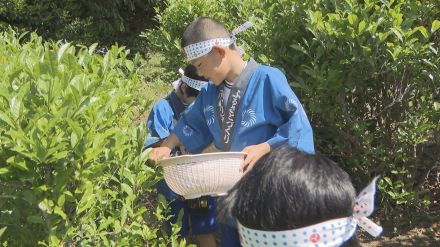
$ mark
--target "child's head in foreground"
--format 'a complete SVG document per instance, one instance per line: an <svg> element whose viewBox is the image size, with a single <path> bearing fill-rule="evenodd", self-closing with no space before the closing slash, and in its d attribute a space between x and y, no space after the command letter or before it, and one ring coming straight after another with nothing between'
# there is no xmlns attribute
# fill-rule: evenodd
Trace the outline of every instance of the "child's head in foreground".
<svg viewBox="0 0 440 247"><path fill-rule="evenodd" d="M348 174L344 171L334 162L323 156L305 154L291 147L285 146L274 150L260 159L255 165L233 188L222 202L222 216L231 215L236 218L239 224L240 234L243 246L342 246L360 246L354 232L356 227L351 220L356 202L355 190Z"/></svg>
<svg viewBox="0 0 440 247"><path fill-rule="evenodd" d="M183 35L181 45L185 52L187 58L197 69L198 73L217 85L221 84L227 77L236 63L242 61L241 56L235 48L234 42L231 38L231 34L223 24L209 17L199 17L188 25Z"/></svg>

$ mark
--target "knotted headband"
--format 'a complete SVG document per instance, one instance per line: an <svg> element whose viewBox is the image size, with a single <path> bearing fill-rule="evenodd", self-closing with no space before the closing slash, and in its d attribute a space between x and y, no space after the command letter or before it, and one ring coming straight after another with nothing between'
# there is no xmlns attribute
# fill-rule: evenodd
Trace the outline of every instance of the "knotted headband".
<svg viewBox="0 0 440 247"><path fill-rule="evenodd" d="M352 216L338 219L334 219L309 226L297 229L282 231L265 231L250 229L238 223L240 236L242 241L242 246L247 247L274 246L291 247L295 246L314 247L328 247L339 246L344 242L350 239L353 235L358 225L365 230L371 235L375 237L379 236L382 232L382 228L367 218L372 214L374 207L374 199L376 188L376 182L379 177L375 177L371 183L358 195Z"/></svg>
<svg viewBox="0 0 440 247"><path fill-rule="evenodd" d="M236 42L236 35L244 31L249 28L254 24L248 21L233 30L231 37L227 38L217 38L203 41L185 46L184 49L185 57L190 61L194 60L207 54L212 50L213 46L228 46ZM244 51L240 48L239 51L241 53Z"/></svg>

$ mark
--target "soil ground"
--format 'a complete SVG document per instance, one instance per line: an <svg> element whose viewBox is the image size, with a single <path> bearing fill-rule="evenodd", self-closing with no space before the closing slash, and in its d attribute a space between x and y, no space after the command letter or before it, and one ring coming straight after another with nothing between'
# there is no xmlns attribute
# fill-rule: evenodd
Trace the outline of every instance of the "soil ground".
<svg viewBox="0 0 440 247"><path fill-rule="evenodd" d="M372 240L366 236L360 236L361 241L364 247L386 247L409 246L432 247L440 247L440 223L436 223L430 226L422 228L418 227L400 233L395 236L383 236L376 240Z"/></svg>
<svg viewBox="0 0 440 247"><path fill-rule="evenodd" d="M436 247L440 247L440 205L436 204L426 211L419 211L410 216L401 215L397 217L393 217L388 221L381 221L380 224L384 230L382 236L377 239L373 239L371 236L360 230L358 230L360 242L366 247L390 247L405 246ZM378 222L374 218L373 221Z"/></svg>

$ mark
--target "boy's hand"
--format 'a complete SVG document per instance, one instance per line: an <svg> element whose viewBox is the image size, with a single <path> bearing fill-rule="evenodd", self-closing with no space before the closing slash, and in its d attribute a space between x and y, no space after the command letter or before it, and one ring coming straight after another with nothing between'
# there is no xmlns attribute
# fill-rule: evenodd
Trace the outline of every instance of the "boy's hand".
<svg viewBox="0 0 440 247"><path fill-rule="evenodd" d="M177 136L173 133L169 136L162 142L161 147L153 148L150 154L150 160L155 161L159 160L160 159L169 157L171 152L174 148L180 144L180 142Z"/></svg>
<svg viewBox="0 0 440 247"><path fill-rule="evenodd" d="M150 154L150 160L156 161L160 159L169 157L172 150L168 147L156 147L158 148L153 148Z"/></svg>
<svg viewBox="0 0 440 247"><path fill-rule="evenodd" d="M242 152L248 153L247 154L246 158L242 166L241 171L242 169L245 173L249 171L262 156L270 152L271 151L271 147L267 142L256 145L253 145L245 147Z"/></svg>

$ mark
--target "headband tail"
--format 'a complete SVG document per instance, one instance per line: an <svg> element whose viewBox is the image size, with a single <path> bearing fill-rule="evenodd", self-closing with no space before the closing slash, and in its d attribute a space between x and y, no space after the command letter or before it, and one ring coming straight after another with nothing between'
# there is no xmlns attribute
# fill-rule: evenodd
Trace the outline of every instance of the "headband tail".
<svg viewBox="0 0 440 247"><path fill-rule="evenodd" d="M374 237L377 237L382 233L383 229L383 228L375 223L369 219L365 217L359 217L361 218L356 218L359 226L367 232Z"/></svg>

